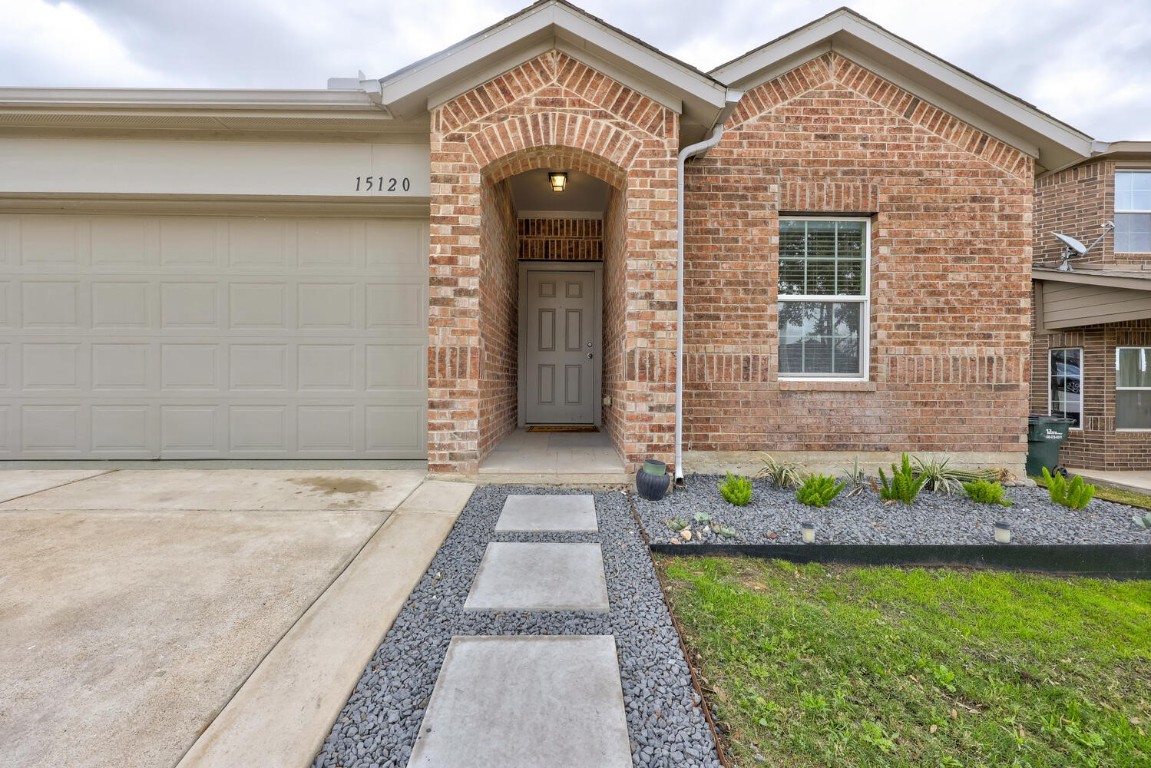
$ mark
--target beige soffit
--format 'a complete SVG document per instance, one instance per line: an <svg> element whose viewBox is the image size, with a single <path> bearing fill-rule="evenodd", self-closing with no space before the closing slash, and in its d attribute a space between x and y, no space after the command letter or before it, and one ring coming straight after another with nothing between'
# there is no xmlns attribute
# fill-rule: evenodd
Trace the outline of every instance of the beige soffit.
<svg viewBox="0 0 1151 768"><path fill-rule="evenodd" d="M732 87L748 90L770 80L826 52L835 51L923 99L1037 159L1037 173L1078 162L1091 154L1092 138L1031 105L954 66L886 30L847 8L842 8L713 70L710 74Z"/></svg>
<svg viewBox="0 0 1151 768"><path fill-rule="evenodd" d="M308 131L413 133L414 125L395 120L379 102L377 95L358 90L232 90L56 88L0 88L0 128L129 129L199 131Z"/></svg>
<svg viewBox="0 0 1151 768"><path fill-rule="evenodd" d="M1096 270L1077 268L1071 272L1060 271L1056 269L1037 267L1031 272L1034 281L1065 283L1080 285L1087 285L1141 291L1151 291L1151 272L1125 271L1112 269Z"/></svg>
<svg viewBox="0 0 1151 768"><path fill-rule="evenodd" d="M708 75L665 54L561 0L544 0L441 52L413 64L380 80L383 103L399 118L413 118L549 50L557 49L681 114L681 142L694 140L712 127L726 103L728 88Z"/></svg>
<svg viewBox="0 0 1151 768"><path fill-rule="evenodd" d="M1144 155L1146 159L1151 160L1151 141L1127 141L1105 142L1098 141L1093 143L1092 150L1093 156L1136 155Z"/></svg>

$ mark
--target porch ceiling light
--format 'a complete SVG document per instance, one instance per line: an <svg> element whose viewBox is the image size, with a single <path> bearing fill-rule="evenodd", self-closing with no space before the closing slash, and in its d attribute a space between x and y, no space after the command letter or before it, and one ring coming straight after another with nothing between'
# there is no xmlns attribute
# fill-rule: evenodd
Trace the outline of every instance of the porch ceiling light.
<svg viewBox="0 0 1151 768"><path fill-rule="evenodd" d="M561 192L565 190L567 182L567 172L559 171L552 171L548 173L549 183L553 192Z"/></svg>

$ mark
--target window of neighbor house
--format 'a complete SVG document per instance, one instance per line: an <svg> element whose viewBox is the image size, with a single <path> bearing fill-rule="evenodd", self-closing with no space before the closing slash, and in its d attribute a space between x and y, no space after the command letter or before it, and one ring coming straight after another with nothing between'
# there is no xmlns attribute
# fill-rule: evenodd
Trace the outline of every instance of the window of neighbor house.
<svg viewBox="0 0 1151 768"><path fill-rule="evenodd" d="M1116 351L1116 429L1143 430L1151 430L1151 347L1119 347Z"/></svg>
<svg viewBox="0 0 1151 768"><path fill-rule="evenodd" d="M865 379L867 373L869 278L869 221L864 219L785 218L780 220L779 279L779 371L781 376L791 378L820 378Z"/></svg>
<svg viewBox="0 0 1151 768"><path fill-rule="evenodd" d="M1049 358L1049 415L1071 419L1071 429L1082 429L1082 404L1083 400L1082 371L1082 350L1077 348L1050 349Z"/></svg>
<svg viewBox="0 0 1151 768"><path fill-rule="evenodd" d="M1114 239L1116 253L1151 253L1151 171L1117 171L1115 179L1115 226Z"/></svg>

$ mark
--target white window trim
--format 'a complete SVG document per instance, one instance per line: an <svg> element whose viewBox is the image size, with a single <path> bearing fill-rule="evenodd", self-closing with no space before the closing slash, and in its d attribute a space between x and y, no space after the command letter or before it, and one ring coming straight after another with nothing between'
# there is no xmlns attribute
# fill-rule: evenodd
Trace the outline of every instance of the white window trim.
<svg viewBox="0 0 1151 768"><path fill-rule="evenodd" d="M1080 426L1069 426L1069 431L1082 431L1085 418L1083 411L1086 392L1083 371L1083 347L1050 347L1047 353L1047 382L1048 406L1048 415L1053 416L1053 405L1051 392L1052 372L1052 353L1061 350L1076 350L1079 354L1079 360L1080 374L1079 378L1080 386Z"/></svg>
<svg viewBox="0 0 1151 768"><path fill-rule="evenodd" d="M1118 385L1118 378L1120 354L1121 350L1140 350L1144 349L1151 350L1151 347L1135 346L1117 346L1115 349L1115 360L1116 382L1115 389L1116 393L1123 391L1151 391L1151 387L1123 387ZM1151 432L1151 428L1144 428L1120 427L1116 426L1115 432L1147 433ZM1115 417L1117 422L1118 403L1116 398L1115 409Z"/></svg>
<svg viewBox="0 0 1151 768"><path fill-rule="evenodd" d="M1113 188L1112 190L1114 199L1114 216L1125 214L1151 215L1151 208L1145 209L1122 209L1119 207L1117 187L1119 174L1143 174L1151 176L1151 169L1143 168L1119 168L1114 171ZM1146 251L1120 251L1117 240L1113 246L1114 252L1125 254L1141 254ZM1151 431L1151 430L1130 430L1133 431Z"/></svg>
<svg viewBox="0 0 1151 768"><path fill-rule="evenodd" d="M777 246L777 302L832 302L861 304L860 335L860 375L805 374L793 374L777 373L779 380L793 382L866 382L870 380L870 347L871 331L870 322L871 232L871 218L863 216L787 216L779 216L779 221L859 221L864 223L864 243L865 249L863 282L864 294L856 296L780 294L778 276L780 258ZM777 365L780 341L777 321L776 333Z"/></svg>

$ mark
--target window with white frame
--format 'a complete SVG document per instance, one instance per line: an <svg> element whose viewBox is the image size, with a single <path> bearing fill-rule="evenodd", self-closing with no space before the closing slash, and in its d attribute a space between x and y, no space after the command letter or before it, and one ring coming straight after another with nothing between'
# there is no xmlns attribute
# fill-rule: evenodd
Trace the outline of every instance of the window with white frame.
<svg viewBox="0 0 1151 768"><path fill-rule="evenodd" d="M1151 347L1119 347L1116 351L1116 396L1115 423L1116 429L1151 430Z"/></svg>
<svg viewBox="0 0 1151 768"><path fill-rule="evenodd" d="M1115 178L1115 214L1114 249L1116 253L1151 253L1151 171L1117 171Z"/></svg>
<svg viewBox="0 0 1151 768"><path fill-rule="evenodd" d="M864 379L867 374L869 279L869 219L800 218L781 218L779 241L779 372L782 377Z"/></svg>
<svg viewBox="0 0 1151 768"><path fill-rule="evenodd" d="M1050 349L1049 358L1049 414L1072 420L1071 429L1082 429L1083 382L1082 377L1082 350L1077 348Z"/></svg>

